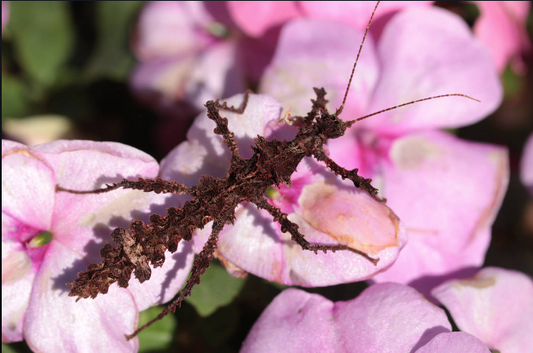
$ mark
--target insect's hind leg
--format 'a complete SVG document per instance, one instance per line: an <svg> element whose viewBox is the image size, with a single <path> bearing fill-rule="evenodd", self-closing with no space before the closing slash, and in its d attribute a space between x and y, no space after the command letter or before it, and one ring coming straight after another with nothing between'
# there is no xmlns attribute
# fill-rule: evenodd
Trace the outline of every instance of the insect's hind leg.
<svg viewBox="0 0 533 353"><path fill-rule="evenodd" d="M253 201L258 208L268 211L273 216L274 220L280 223L282 232L289 232L291 235L291 239L300 245L303 250L315 251L315 255L319 251L323 251L325 254L328 250L334 252L338 250L345 250L350 251L359 255L370 261L376 266L379 260L380 259L375 259L363 252L344 245L330 245L310 244L298 230L298 225L292 222L287 218L287 214L283 213L277 208L269 204L267 200L263 198Z"/></svg>
<svg viewBox="0 0 533 353"><path fill-rule="evenodd" d="M56 187L56 191L59 191L77 194L99 194L109 192L121 188L126 189L141 190L145 192L180 194L181 195L186 194L195 196L195 189L181 184L175 181L168 181L158 178L155 180L139 178L138 181L130 181L126 179L119 183L107 184L105 188L95 190L83 191L66 189L58 185Z"/></svg>
<svg viewBox="0 0 533 353"><path fill-rule="evenodd" d="M216 219L213 223L212 231L210 236L199 255L194 261L193 266L192 273L181 292L180 296L176 299L163 311L154 319L141 327L131 334L125 336L128 340L136 336L137 334L165 316L171 311L175 311L176 307L179 307L184 299L191 294L192 289L195 285L200 283L200 276L204 274L214 256L215 251L217 246L218 236L224 226L224 222L217 222Z"/></svg>

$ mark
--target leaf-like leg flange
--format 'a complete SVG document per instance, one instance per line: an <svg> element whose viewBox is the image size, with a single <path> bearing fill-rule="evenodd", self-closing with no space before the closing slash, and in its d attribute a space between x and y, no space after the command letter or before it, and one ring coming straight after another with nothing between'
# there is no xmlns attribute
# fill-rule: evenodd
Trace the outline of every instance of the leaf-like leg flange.
<svg viewBox="0 0 533 353"><path fill-rule="evenodd" d="M182 290L180 296L175 300L162 312L155 318L135 331L131 334L125 336L128 340L134 337L143 330L164 317L171 311L175 311L176 307L179 307L184 299L191 294L192 289L195 285L200 283L200 276L204 274L214 256L215 251L217 246L218 236L222 229L223 229L224 223L214 221L211 234L204 246L198 257L194 260L192 272L185 286Z"/></svg>

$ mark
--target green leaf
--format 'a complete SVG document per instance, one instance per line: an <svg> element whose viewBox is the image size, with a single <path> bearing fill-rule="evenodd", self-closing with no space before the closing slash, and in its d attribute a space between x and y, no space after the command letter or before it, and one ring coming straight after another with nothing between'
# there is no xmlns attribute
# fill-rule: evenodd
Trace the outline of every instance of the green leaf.
<svg viewBox="0 0 533 353"><path fill-rule="evenodd" d="M162 319L156 322L139 334L139 352L150 352L162 350L169 348L173 340L177 324L175 316L171 314L169 314ZM157 307L153 307L141 312L139 318L139 327L147 323L159 315L165 308L165 306L159 306Z"/></svg>
<svg viewBox="0 0 533 353"><path fill-rule="evenodd" d="M2 343L2 353L17 353L17 351L9 345Z"/></svg>
<svg viewBox="0 0 533 353"><path fill-rule="evenodd" d="M130 29L133 24L134 19L143 3L142 1L102 1L96 3L97 9L97 21L96 25L98 34L97 39L96 49L90 60L85 74L87 79L95 79L104 77L122 81L126 79L134 64L134 59L130 50Z"/></svg>
<svg viewBox="0 0 533 353"><path fill-rule="evenodd" d="M11 1L11 6L9 27L11 31L16 52L21 65L26 73L45 87L53 85L59 76L61 67L69 57L73 46L74 33L71 21L68 2L56 1L35 1L25 2Z"/></svg>
<svg viewBox="0 0 533 353"><path fill-rule="evenodd" d="M29 98L26 86L24 84L19 78L3 73L2 76L2 118L21 117L28 115L30 110L29 103Z"/></svg>
<svg viewBox="0 0 533 353"><path fill-rule="evenodd" d="M191 295L185 299L195 307L199 315L204 317L210 315L220 307L224 306L232 302L244 285L246 279L232 277L220 264L212 263L205 273L201 278L201 283L193 288Z"/></svg>

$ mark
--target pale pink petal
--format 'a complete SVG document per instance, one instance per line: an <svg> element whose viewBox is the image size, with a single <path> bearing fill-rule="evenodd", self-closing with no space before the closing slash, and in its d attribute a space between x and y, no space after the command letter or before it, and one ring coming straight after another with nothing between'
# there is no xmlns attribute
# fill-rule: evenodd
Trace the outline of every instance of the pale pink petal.
<svg viewBox="0 0 533 353"><path fill-rule="evenodd" d="M316 351L325 352L409 352L425 344L440 333L449 332L451 327L443 310L426 301L421 294L409 287L395 284L380 284L366 289L358 298L345 302L332 303L319 295L311 294L295 289L286 290L276 297L257 321L243 344L242 352L262 352L279 351L302 352Z"/></svg>
<svg viewBox="0 0 533 353"><path fill-rule="evenodd" d="M301 1L300 5L306 16L313 18L330 19L346 23L355 28L364 30L367 27L369 20L376 5L376 1ZM432 1L386 1L380 3L374 17L371 27L375 26L380 17L388 17L392 13L407 7L416 6L427 6L431 5Z"/></svg>
<svg viewBox="0 0 533 353"><path fill-rule="evenodd" d="M507 151L499 146L463 141L449 134L437 131L407 135L394 140L387 159L383 159L379 164L381 185L377 185L383 196L387 198L387 205L394 210L405 224L410 238L405 254L386 272L374 277L379 281L390 281L406 283L425 276L440 276L468 267L481 265L490 239L490 228L501 203L506 190L509 176ZM415 287L424 292L425 288Z"/></svg>
<svg viewBox="0 0 533 353"><path fill-rule="evenodd" d="M533 281L526 275L519 272L489 267L481 270L472 279L449 281L434 289L432 293L449 311L457 325L460 329L481 339L489 348L498 350L502 352L516 353L529 351L533 344L533 296Z"/></svg>
<svg viewBox="0 0 533 353"><path fill-rule="evenodd" d="M8 22L9 18L9 2L7 1L2 1L2 33L5 28Z"/></svg>
<svg viewBox="0 0 533 353"><path fill-rule="evenodd" d="M244 114L239 114L221 110L220 115L228 119L228 127L235 135L241 156L248 158L252 156L252 151L250 146L254 144L254 139L258 135L269 137L280 121L280 114L282 107L279 101L272 97L267 95L261 95L251 94ZM226 145L222 145L222 136L214 134L216 123L207 117L207 113L203 112L195 120L188 132L187 137L189 141L195 140L200 142L205 145L212 161L216 159L216 163L225 169L229 168L229 160L231 156ZM244 97L243 93L225 100L228 106L241 107Z"/></svg>
<svg viewBox="0 0 533 353"><path fill-rule="evenodd" d="M184 90L185 88L184 98L193 104L199 109L203 110L206 102L218 98L223 99L245 91L245 80L242 65L237 59L237 43L230 41L226 41L215 44L211 46L194 59L194 65L188 75Z"/></svg>
<svg viewBox="0 0 533 353"><path fill-rule="evenodd" d="M166 250L165 255L166 258L163 267L153 268L150 279L141 284L137 279L132 278L129 284L128 289L134 297L139 311L143 311L149 307L165 303L171 300L179 291L188 278L194 258L193 247L190 242L181 241L176 252L172 254Z"/></svg>
<svg viewBox="0 0 533 353"><path fill-rule="evenodd" d="M9 227L17 221L4 214L2 216L2 317L2 342L8 342L21 341L23 338L22 334L24 314L28 305L31 290L35 274L31 259L26 253L24 248L20 243L4 238L4 229Z"/></svg>
<svg viewBox="0 0 533 353"><path fill-rule="evenodd" d="M520 169L520 175L522 183L529 189L533 195L533 134L529 136L529 137L524 147L521 160Z"/></svg>
<svg viewBox="0 0 533 353"><path fill-rule="evenodd" d="M185 91L185 86L190 73L194 66L197 55L190 53L190 54L167 58L160 58L141 63L137 66L130 77L130 85L133 92L137 98L147 104L156 106L162 109L170 107L178 100L184 99Z"/></svg>
<svg viewBox="0 0 533 353"><path fill-rule="evenodd" d="M139 18L133 42L134 51L139 59L146 61L164 57L170 57L182 54L191 54L203 48L211 41L209 37L203 33L208 24L208 16L201 2L157 1L147 3L147 4L141 12Z"/></svg>
<svg viewBox="0 0 533 353"><path fill-rule="evenodd" d="M111 346L114 352L135 352L138 348L138 338L127 341L124 335L133 332L137 325L138 311L132 296L127 290L116 287L111 287L108 293L95 299L83 299L77 302L75 298L68 296L69 287L64 284L75 280L77 272L85 270L87 264L81 257L55 240L50 243L43 265L36 276L24 322L24 336L28 344L34 351L51 352L89 352L108 351Z"/></svg>
<svg viewBox="0 0 533 353"><path fill-rule="evenodd" d="M52 229L54 236L64 245L93 262L100 262L99 249L106 243L111 242L110 234L115 227L121 226L126 228L132 219L141 218L147 220L152 208L164 203L166 196L129 190L118 190L100 195L80 195L64 192L57 192ZM155 179L159 170L157 162L150 156L132 147L118 143L85 141L60 141L36 146L35 149L39 149L55 172L58 185L64 188L75 190L92 190L104 187L106 183L120 182L124 179L136 180L140 177Z"/></svg>
<svg viewBox="0 0 533 353"><path fill-rule="evenodd" d="M515 57L519 59L522 52L531 49L531 45L526 30L526 21L531 3L526 1L475 1L480 10L480 15L473 27L474 34L486 47L490 53L496 65L498 71L503 72L510 60Z"/></svg>
<svg viewBox="0 0 533 353"><path fill-rule="evenodd" d="M291 19L300 15L300 12L296 1L286 1L282 2L276 1L228 1L227 6L233 20L243 32L252 37L259 37L272 27L278 26Z"/></svg>
<svg viewBox="0 0 533 353"><path fill-rule="evenodd" d="M277 296L265 310L256 322L244 342L240 352L245 353L252 352L256 353L263 352L343 352L342 342L337 335L334 313L334 303L317 294L312 294L296 289L287 289Z"/></svg>
<svg viewBox="0 0 533 353"><path fill-rule="evenodd" d="M423 345L430 340L437 334L450 331L451 326L443 310L427 301L420 293L410 287L391 283L374 285L367 289L356 298L347 302L339 302L335 304L335 321L339 327L340 334L344 339L344 344L346 352L410 352Z"/></svg>
<svg viewBox="0 0 533 353"><path fill-rule="evenodd" d="M260 87L260 92L271 94L282 102L284 107L294 116L305 116L311 107L310 99L317 98L312 87L323 87L328 94L326 98L331 102L327 106L331 113L341 105L363 33L344 24L325 20L300 19L289 22L282 30L277 49L272 62L265 72ZM372 39L367 37L352 84L345 109L342 117L348 119L360 116L366 109L378 77L378 64Z"/></svg>
<svg viewBox="0 0 533 353"><path fill-rule="evenodd" d="M366 120L362 124L383 133L399 133L415 129L444 127L453 128L475 123L485 117L500 105L502 97L502 89L496 69L483 45L475 40L467 25L460 17L442 9L432 8L415 8L400 12L389 21L378 44L379 59L382 66L379 78L368 113L395 106L399 104L435 95L450 94L465 94L482 101L480 103L461 97L442 98L420 103L383 113Z"/></svg>
<svg viewBox="0 0 533 353"><path fill-rule="evenodd" d="M23 145L7 143L3 141L2 168L2 212L16 219L22 224L38 230L49 230L52 223L52 212L54 205L56 179L53 170L41 154Z"/></svg>
<svg viewBox="0 0 533 353"><path fill-rule="evenodd" d="M377 265L359 255L346 251L331 253L305 251L293 241L289 233L281 233L279 224L273 222L272 216L265 211L259 211L254 204L244 204L237 212L237 218L234 225L227 225L220 235L217 251L228 261L245 271L269 280L288 285L298 285L307 287L322 286L364 280L388 268L396 259L407 240L403 226L393 213L375 215L375 218L367 216L366 210L376 207L377 202L371 199L366 193L353 190L353 196L346 195L348 200L356 205L351 212L344 212L347 218L353 217L362 220L352 222L358 227L346 234L340 229L331 228L332 234L324 233L312 226L299 213L290 213L288 219L299 226L299 230L311 244L345 244L356 248L361 245L361 238L366 242L372 242L377 235L375 231L392 233L394 243L371 255L380 259ZM367 250L370 245L366 245L360 250ZM359 235L359 240L353 240Z"/></svg>
<svg viewBox="0 0 533 353"><path fill-rule="evenodd" d="M461 332L446 332L438 335L425 345L416 351L416 353L463 353L467 352L472 353L490 353L489 349L485 346L481 340L467 333Z"/></svg>

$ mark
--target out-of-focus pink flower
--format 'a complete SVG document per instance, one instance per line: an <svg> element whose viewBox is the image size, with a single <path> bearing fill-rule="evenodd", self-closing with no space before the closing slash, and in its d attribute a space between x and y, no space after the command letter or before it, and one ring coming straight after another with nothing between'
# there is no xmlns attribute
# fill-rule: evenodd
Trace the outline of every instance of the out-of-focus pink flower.
<svg viewBox="0 0 533 353"><path fill-rule="evenodd" d="M33 350L45 352L77 351L82 352L106 351L112 346L114 351L129 352L138 349L138 338L126 342L124 334L132 332L137 327L138 312L154 305L170 300L185 281L192 263L192 246L185 244L181 245L177 253L168 256L164 266L153 270L151 279L142 285L133 279L126 290L113 285L107 294L99 296L95 299L77 301L68 295L69 287L65 284L74 280L78 272L85 271L88 264L100 262L99 250L111 240L110 233L117 226L127 226L132 218L146 219L150 212L163 208L164 196L123 190L97 195L80 195L56 191L56 186L77 190L91 190L127 178L144 177L155 178L159 170L157 162L145 153L119 143L83 141L58 141L31 147L3 139L2 144L2 342L12 342L24 339Z"/></svg>
<svg viewBox="0 0 533 353"><path fill-rule="evenodd" d="M2 33L5 28L9 19L9 2L7 1L2 1Z"/></svg>
<svg viewBox="0 0 533 353"><path fill-rule="evenodd" d="M350 2L338 1L263 1L259 2L251 1L227 1L228 10L232 18L242 31L251 37L259 37L272 28L281 25L294 18L304 18L327 19L343 22L357 29L365 29L377 2L369 1ZM380 18L384 18L401 9L413 6L429 6L433 1L396 1L394 2L382 2L379 7L379 11L375 15L374 21L379 22Z"/></svg>
<svg viewBox="0 0 533 353"><path fill-rule="evenodd" d="M444 311L429 302L419 293L407 286L390 283L373 285L356 298L346 302L332 302L322 296L295 289L287 289L277 296L265 310L252 328L243 345L241 352L268 352L279 351L302 352L430 352L479 352L488 353L489 351L479 339L466 333L458 332L451 332L451 326Z"/></svg>
<svg viewBox="0 0 533 353"><path fill-rule="evenodd" d="M237 211L235 224L226 226L219 236L217 255L233 275L241 275L248 272L266 279L289 285L322 286L367 279L390 266L395 260L406 241L403 225L392 211L381 203L374 200L366 193L354 188L353 183L345 182L311 158L304 158L292 178L292 188L284 187L269 190L270 203L281 209L293 223L298 224L300 232L313 244L346 244L381 260L376 266L362 256L346 251L341 251L316 254L310 251L303 251L291 238L290 234L281 232L279 225L268 212L257 209L254 204L242 203ZM188 133L188 139L172 151L161 163L162 177L177 180L187 185L195 185L201 175L206 174L216 177L225 177L229 166L230 155L220 136L212 133L215 125L204 112L195 121ZM229 122L229 127L238 142L241 156L248 158L253 154L250 146L257 134L267 138L292 139L297 131L294 127L286 125L280 118L281 104L272 97L264 95L250 95L248 104L243 115L222 111ZM209 225L203 230L197 231L194 237L196 251L200 250L210 231ZM228 99L228 105L240 106L244 96L239 95Z"/></svg>
<svg viewBox="0 0 533 353"><path fill-rule="evenodd" d="M137 56L141 62L131 77L131 85L134 92L143 100L158 107L164 112L172 109L175 104L185 101L200 110L208 99L223 98L245 90L242 65L238 59L236 38L231 39L227 28L210 14L203 2L190 2L172 1L164 2L156 1L147 3L140 15L132 45Z"/></svg>
<svg viewBox="0 0 533 353"><path fill-rule="evenodd" d="M489 348L503 352L513 353L528 352L533 346L533 297L533 280L520 272L494 268L483 268L473 278L461 280L452 280L441 285L432 291L433 296L445 305L459 328L481 339Z"/></svg>
<svg viewBox="0 0 533 353"><path fill-rule="evenodd" d="M373 112L424 97L450 93L463 93L479 99L481 103L460 97L441 98L386 112L357 123L343 137L328 142L330 157L345 168L357 168L367 177L371 177L390 207L406 225L410 241L395 264L388 270L374 277L375 281L391 281L412 284L425 293L436 283L427 280L429 275L437 282L450 273L481 265L490 240L490 227L503 197L508 179L508 157L505 149L499 146L463 141L448 133L440 132L437 128L455 128L477 122L496 109L502 98L502 89L492 61L481 44L475 40L467 25L457 16L438 8L404 10L389 20L375 48L371 36L367 38L341 118L351 120ZM283 28L277 52L261 83L260 91L274 95L295 115L304 115L314 87L324 87L328 93L330 112L340 106L363 32L338 23L312 20L294 20Z"/></svg>
<svg viewBox="0 0 533 353"><path fill-rule="evenodd" d="M522 183L528 188L531 194L533 194L533 134L531 134L528 139L524 147L522 155L520 170L520 175Z"/></svg>
<svg viewBox="0 0 533 353"><path fill-rule="evenodd" d="M488 49L497 67L498 71L503 72L509 62L514 70L518 72L524 72L524 64L521 57L521 54L531 51L532 47L527 35L526 26L526 22L531 5L530 1L474 1L480 10L480 15L475 24L473 29L476 36Z"/></svg>

